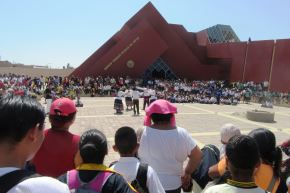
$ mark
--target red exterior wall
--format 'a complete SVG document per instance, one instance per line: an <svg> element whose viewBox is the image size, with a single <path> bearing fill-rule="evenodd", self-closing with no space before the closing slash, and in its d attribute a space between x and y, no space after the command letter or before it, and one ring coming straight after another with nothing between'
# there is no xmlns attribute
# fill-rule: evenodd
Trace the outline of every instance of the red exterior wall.
<svg viewBox="0 0 290 193"><path fill-rule="evenodd" d="M229 43L229 48L231 55L232 61L231 66L230 77L230 81L236 82L238 81L242 81L243 75L244 63L246 52L247 43L245 42L240 42L236 43Z"/></svg>
<svg viewBox="0 0 290 193"><path fill-rule="evenodd" d="M277 91L288 92L290 91L290 39L286 39L288 40L278 40L276 41L275 52L274 60L272 70L272 76L271 80L270 85L271 90Z"/></svg>
<svg viewBox="0 0 290 193"><path fill-rule="evenodd" d="M188 32L187 32L185 28L181 25L170 24L170 26L179 36L191 51L191 52L195 53L195 56L202 62L200 63L205 63L206 55L206 51L205 53L206 48L207 47L198 45L198 42L196 33Z"/></svg>
<svg viewBox="0 0 290 193"><path fill-rule="evenodd" d="M270 40L265 41L239 42L231 43L209 44L206 29L197 33L188 32L182 25L168 24L151 3L148 3L125 24L121 29L93 54L71 74L83 78L89 76L103 75L141 77L145 71L157 58L161 57L177 76L183 78L203 80L214 79L226 79L232 81L249 81L260 82L268 80L272 77L270 84L272 90L285 91L290 91L290 39L284 40L278 40L275 46L275 52L273 65L271 69L274 41ZM134 67L128 67L127 63L131 59L134 63Z"/></svg>
<svg viewBox="0 0 290 193"><path fill-rule="evenodd" d="M107 74L115 76L122 75L127 75L135 77L140 77L146 69L148 64L152 63L164 52L167 47L166 44L154 30L146 21L143 21L137 24L139 25L121 40L94 65L92 65L89 69L93 76L97 71L101 75L107 75ZM128 60L132 60L135 64L133 68L128 68L126 64ZM109 62L113 62L111 66L108 68L105 67L111 63ZM152 42L154 42L154 46L152 46Z"/></svg>
<svg viewBox="0 0 290 193"><path fill-rule="evenodd" d="M208 44L207 46L206 53L207 57L212 58L231 58L231 54L229 48L229 44L227 43L220 43L218 44Z"/></svg>
<svg viewBox="0 0 290 193"><path fill-rule="evenodd" d="M207 57L213 59L217 61L224 60L230 61L231 65L230 66L229 77L228 75L229 80L234 82L238 81L242 81L243 72L244 66L244 62L246 53L246 49L247 43L245 42L236 42L234 43L228 43L212 44L208 44L207 47Z"/></svg>
<svg viewBox="0 0 290 193"><path fill-rule="evenodd" d="M274 41L270 40L266 41L258 41L250 42L248 45L248 51L246 60L245 75L245 81L263 82L264 81L269 80L270 69L272 56Z"/></svg>
<svg viewBox="0 0 290 193"><path fill-rule="evenodd" d="M99 75L111 75L115 76L122 75L128 75L132 77L140 77L151 64L160 56L174 72L177 76L192 79L223 79L227 76L229 67L228 65L208 65L204 63L206 58L205 51L205 47L197 45L198 38L191 33L186 31L183 27L170 25L166 21L154 7L150 2L144 7L124 25L121 30L117 33L79 67L71 74L83 78L88 75L92 76ZM128 68L126 64L128 60L133 60L135 64L134 68ZM139 39L132 46L128 46L137 38ZM204 33L200 33L205 39Z"/></svg>

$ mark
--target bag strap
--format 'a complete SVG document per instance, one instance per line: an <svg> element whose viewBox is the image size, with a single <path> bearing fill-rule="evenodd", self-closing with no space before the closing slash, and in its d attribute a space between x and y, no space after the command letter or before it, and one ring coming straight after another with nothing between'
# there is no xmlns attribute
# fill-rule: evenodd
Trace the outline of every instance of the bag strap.
<svg viewBox="0 0 290 193"><path fill-rule="evenodd" d="M72 189L76 189L80 187L80 182L78 176L78 171L76 170L70 170L72 171L68 171L67 174L67 183L70 190Z"/></svg>
<svg viewBox="0 0 290 193"><path fill-rule="evenodd" d="M102 171L91 181L87 183L90 189L99 192L101 192L102 189L104 184L106 183L109 178L113 173L111 172L106 171ZM67 183L70 190L80 188L82 184L79 178L78 173L79 175L78 170L72 170L67 172Z"/></svg>
<svg viewBox="0 0 290 193"><path fill-rule="evenodd" d="M139 183L142 188L147 192L149 192L147 186L147 176L148 168L148 164L140 162L137 173L136 179Z"/></svg>
<svg viewBox="0 0 290 193"><path fill-rule="evenodd" d="M114 173L123 176L111 168L108 167L102 164L93 164L85 163L87 164L82 164L77 167L76 170L86 170L97 171L108 172L114 174ZM135 191L135 190L128 182L128 184L133 191Z"/></svg>
<svg viewBox="0 0 290 193"><path fill-rule="evenodd" d="M104 172L99 173L93 181L89 182L89 187L94 190L98 192L102 192L101 191L104 185L112 174L113 173L109 172L106 171Z"/></svg>
<svg viewBox="0 0 290 193"><path fill-rule="evenodd" d="M24 170L17 170L10 172L0 177L0 193L4 193L8 192L11 188L23 181L27 179L35 177L39 177L41 175L35 173Z"/></svg>
<svg viewBox="0 0 290 193"><path fill-rule="evenodd" d="M266 190L270 192L272 192L274 188L275 184L277 180L277 178L273 175L269 184Z"/></svg>
<svg viewBox="0 0 290 193"><path fill-rule="evenodd" d="M109 164L109 166L110 168L118 162L119 161L113 161L113 162Z"/></svg>
<svg viewBox="0 0 290 193"><path fill-rule="evenodd" d="M113 169L106 166L102 164L82 164L80 165L75 169L80 170L88 170L101 171L105 171L115 173L119 173L113 170Z"/></svg>

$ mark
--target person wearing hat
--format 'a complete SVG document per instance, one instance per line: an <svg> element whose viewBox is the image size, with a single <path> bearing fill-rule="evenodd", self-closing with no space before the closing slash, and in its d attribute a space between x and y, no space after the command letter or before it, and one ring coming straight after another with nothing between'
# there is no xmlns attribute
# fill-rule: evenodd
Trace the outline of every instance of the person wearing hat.
<svg viewBox="0 0 290 193"><path fill-rule="evenodd" d="M240 135L241 135L241 132L239 128L234 125L230 123L225 123L227 124L224 124L221 128L220 132L221 140L222 145L220 149L220 157L221 159L224 155L225 153L225 147L231 137L232 138L233 136Z"/></svg>
<svg viewBox="0 0 290 193"><path fill-rule="evenodd" d="M228 142L232 137L241 135L241 132L239 128L231 123L226 123L221 127L220 132L221 142L222 144L220 148L220 159L219 163L214 165L209 168L208 175L213 179L218 177L226 172L226 168L224 167L226 162L225 161L225 152L226 146Z"/></svg>
<svg viewBox="0 0 290 193"><path fill-rule="evenodd" d="M50 110L49 116L49 120L51 124L51 128L44 131L45 138L43 143L41 147L33 159L33 163L35 167L37 173L53 177L57 177L69 170L74 169L74 158L78 150L79 136L71 133L69 131L70 126L74 123L77 111L74 103L71 99L67 98L59 98L52 103Z"/></svg>
<svg viewBox="0 0 290 193"><path fill-rule="evenodd" d="M174 113L177 113L177 108L166 100L160 99L155 101L145 110L146 114L144 121L145 128L144 129L140 141L140 145L138 155L143 162L147 163L155 170L166 193L181 193L181 187L186 188L190 185L191 179L191 175L198 166L201 160L202 154L199 148L186 129L176 126ZM189 161L183 171L183 163L189 157Z"/></svg>

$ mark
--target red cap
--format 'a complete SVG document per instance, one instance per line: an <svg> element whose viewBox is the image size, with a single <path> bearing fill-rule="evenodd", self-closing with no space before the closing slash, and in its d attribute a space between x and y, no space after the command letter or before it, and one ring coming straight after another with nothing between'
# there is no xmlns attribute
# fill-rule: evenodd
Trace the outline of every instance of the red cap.
<svg viewBox="0 0 290 193"><path fill-rule="evenodd" d="M56 100L51 104L50 111L50 115L54 115L67 116L77 111L76 108L75 104L71 99L67 98L60 98Z"/></svg>

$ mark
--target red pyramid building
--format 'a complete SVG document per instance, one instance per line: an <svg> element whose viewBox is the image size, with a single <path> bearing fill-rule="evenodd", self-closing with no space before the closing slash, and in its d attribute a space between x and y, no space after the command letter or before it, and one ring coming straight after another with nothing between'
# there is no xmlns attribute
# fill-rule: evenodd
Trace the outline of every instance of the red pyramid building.
<svg viewBox="0 0 290 193"><path fill-rule="evenodd" d="M152 4L148 3L128 21L124 25L124 26L74 71L71 75L80 77L104 75L116 76L128 76L138 78L142 77L147 78L155 77L160 78L185 78L199 80L220 79L234 81L252 81L256 82L269 81L272 90L283 91L290 91L290 56L284 49L290 50L290 39L273 41L275 40L243 42L222 43L210 44L206 30L196 33L189 32L181 25L170 24L166 21ZM281 80L288 83L281 85Z"/></svg>

